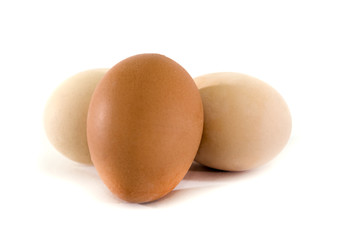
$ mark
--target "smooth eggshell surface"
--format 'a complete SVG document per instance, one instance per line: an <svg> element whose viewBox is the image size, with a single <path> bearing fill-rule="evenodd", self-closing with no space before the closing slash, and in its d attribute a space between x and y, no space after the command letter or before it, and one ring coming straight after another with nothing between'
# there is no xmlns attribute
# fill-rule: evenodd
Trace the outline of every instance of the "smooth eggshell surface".
<svg viewBox="0 0 362 240"><path fill-rule="evenodd" d="M203 126L203 111L201 98L198 90L192 78L179 64L164 56L156 54L140 54L123 60L110 69L97 87L92 98L89 109L87 126L88 142L93 163L106 186L117 196L126 201L139 203L152 201L160 198L170 192L183 178L194 160L201 138Z"/></svg>
<svg viewBox="0 0 362 240"><path fill-rule="evenodd" d="M290 112L286 103L278 92L266 83L253 77L238 73L213 73L194 78L199 90L202 98L204 109L204 127L202 140L196 157L196 161L209 167L221 170L234 171L240 171L252 169L264 164L274 158L283 148L286 144L290 136L292 124Z"/></svg>
<svg viewBox="0 0 362 240"><path fill-rule="evenodd" d="M44 113L44 126L48 139L57 150L71 160L81 163L91 164L91 161L88 147L86 133L86 125L88 109L90 100L96 86L100 80L105 74L108 69L92 69L77 74L64 81L53 93L47 102Z"/></svg>

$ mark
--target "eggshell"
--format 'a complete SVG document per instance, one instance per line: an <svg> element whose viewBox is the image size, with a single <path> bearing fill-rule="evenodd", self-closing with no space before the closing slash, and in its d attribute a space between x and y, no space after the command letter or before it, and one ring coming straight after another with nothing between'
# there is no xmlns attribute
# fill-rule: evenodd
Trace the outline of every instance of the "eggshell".
<svg viewBox="0 0 362 240"><path fill-rule="evenodd" d="M290 112L286 103L278 92L266 83L253 77L238 73L224 72L226 73L213 73L194 78L199 90L202 98L204 109L204 127L202 140L196 157L196 161L209 167L222 170L235 171L240 171L252 169L264 164L274 158L283 148L286 144L290 136L292 124Z"/></svg>
<svg viewBox="0 0 362 240"><path fill-rule="evenodd" d="M195 156L201 139L203 124L203 111L201 98L197 88L192 78L182 67L172 60L164 56L156 54L141 54L123 60L110 69L97 87L92 98L88 114L87 135L92 160L100 176L110 191L120 198L130 202L149 202L160 198L170 192L182 179L190 167Z"/></svg>
<svg viewBox="0 0 362 240"><path fill-rule="evenodd" d="M94 90L97 84L106 73L107 69L92 69L77 74L64 81L53 93L47 102L44 113L44 123L45 131L49 140L57 150L68 158L77 162L82 163L91 164L90 156L87 143L86 132L86 125L89 103Z"/></svg>

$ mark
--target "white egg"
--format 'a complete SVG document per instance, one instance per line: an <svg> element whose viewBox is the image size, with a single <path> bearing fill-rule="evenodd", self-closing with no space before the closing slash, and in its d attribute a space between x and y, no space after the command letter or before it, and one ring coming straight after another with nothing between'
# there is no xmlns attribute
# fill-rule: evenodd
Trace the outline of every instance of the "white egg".
<svg viewBox="0 0 362 240"><path fill-rule="evenodd" d="M86 124L89 104L93 93L98 83L104 76L108 69L92 69L77 74L67 79L53 92L46 105L44 113L44 125L47 136L52 145L61 153L68 158L77 162L82 163L91 164L90 156L87 142L86 129Z"/></svg>
<svg viewBox="0 0 362 240"><path fill-rule="evenodd" d="M202 141L195 160L200 163L209 167L222 170L235 171L240 171L252 169L264 164L274 158L284 147L288 141L291 133L292 123L291 116L287 104L279 93L266 83L253 77L238 73L213 73L194 78L199 90L202 98L204 110L204 125Z"/></svg>

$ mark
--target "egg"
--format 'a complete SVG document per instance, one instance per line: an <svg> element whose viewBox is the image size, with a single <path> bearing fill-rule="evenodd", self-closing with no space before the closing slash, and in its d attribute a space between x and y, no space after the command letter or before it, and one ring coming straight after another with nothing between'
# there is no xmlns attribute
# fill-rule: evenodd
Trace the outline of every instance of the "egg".
<svg viewBox="0 0 362 240"><path fill-rule="evenodd" d="M191 76L176 62L162 55L156 54L140 54L128 58L118 63L108 71L95 90L89 108L87 124L87 135L91 158L98 173L105 184L113 194L126 201L140 203L154 201L164 196L172 190L183 178L192 164L200 143L203 126L203 112L202 101L198 90Z"/></svg>
<svg viewBox="0 0 362 240"><path fill-rule="evenodd" d="M74 75L66 80L57 87L50 97L46 104L43 117L45 131L48 138L52 145L61 153L68 158L79 163L91 164L91 161L88 147L86 133L86 125L89 103L94 90L97 84L106 73L107 69L91 69Z"/></svg>
<svg viewBox="0 0 362 240"><path fill-rule="evenodd" d="M223 72L208 74L194 78L199 89L202 99L204 110L204 126L202 140L195 160L200 163L209 167L221 170L232 171L240 171L249 170L261 166L274 158L284 147L287 143L291 133L292 125L291 114L285 101L279 93L268 84L255 78L241 73Z"/></svg>

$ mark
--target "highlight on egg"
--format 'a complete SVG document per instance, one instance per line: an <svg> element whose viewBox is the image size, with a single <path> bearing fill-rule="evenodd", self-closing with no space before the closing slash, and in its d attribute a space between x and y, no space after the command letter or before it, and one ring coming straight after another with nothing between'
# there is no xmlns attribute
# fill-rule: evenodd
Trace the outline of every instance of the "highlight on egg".
<svg viewBox="0 0 362 240"><path fill-rule="evenodd" d="M232 171L240 171L249 170L261 166L274 158L284 147L287 143L291 133L292 125L291 115L288 107L285 101L279 93L269 85L262 81L253 77L241 73L226 72L212 73L194 78L198 87L202 98L204 110L204 127L202 140L195 160L200 163L209 167L221 170Z"/></svg>
<svg viewBox="0 0 362 240"><path fill-rule="evenodd" d="M140 54L128 58L118 63L107 72L94 91L89 107L87 121L87 136L91 159L102 180L112 193L125 201L138 203L154 201L166 195L182 180L190 167L196 155L201 139L203 127L203 108L200 94L193 80L184 68L171 59L159 54Z"/></svg>
<svg viewBox="0 0 362 240"><path fill-rule="evenodd" d="M102 180L111 192L125 201L139 203L150 202L161 198L173 190L186 174L194 160L208 167L228 171L242 171L256 168L268 162L280 153L287 143L291 133L292 121L289 109L283 97L273 88L265 82L245 74L230 72L211 73L192 79L184 68L171 59L159 54L139 54L123 60L110 69L93 69L78 73L65 81L55 90L47 102L44 113L44 126L48 139L57 150L68 158L79 163L93 164Z"/></svg>
<svg viewBox="0 0 362 240"><path fill-rule="evenodd" d="M90 164L92 163L90 157L87 141L86 132L86 125L89 103L94 90L99 81L103 78L108 69L91 69L76 74L63 82L56 88L48 100L44 110L43 121L46 134L50 142L58 151L69 159L79 163Z"/></svg>

